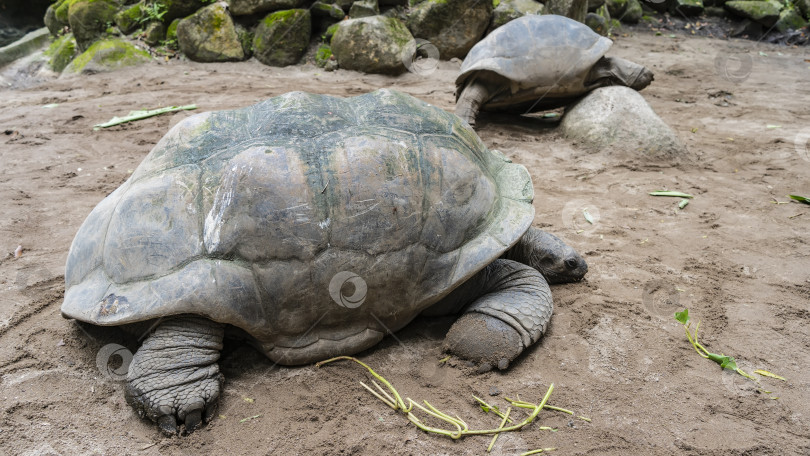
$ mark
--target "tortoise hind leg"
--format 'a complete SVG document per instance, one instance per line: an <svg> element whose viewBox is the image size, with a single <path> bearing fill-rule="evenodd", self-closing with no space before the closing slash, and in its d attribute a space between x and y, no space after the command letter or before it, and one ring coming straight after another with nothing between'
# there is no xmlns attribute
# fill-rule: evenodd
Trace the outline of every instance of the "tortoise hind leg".
<svg viewBox="0 0 810 456"><path fill-rule="evenodd" d="M475 125L476 118L481 108L490 97L490 91L487 85L481 79L477 79L465 85L456 103L455 114L471 126Z"/></svg>
<svg viewBox="0 0 810 456"><path fill-rule="evenodd" d="M549 287L542 275L534 268L512 260L498 259L451 293L447 300L453 302L473 301L464 309L464 314L455 322L448 332L444 345L445 350L477 363L481 373L496 366L500 369L506 369L513 360L528 347L539 340L545 331L553 311L553 304Z"/></svg>
<svg viewBox="0 0 810 456"><path fill-rule="evenodd" d="M224 333L224 326L202 317L187 316L173 318L162 323L146 340L134 356L127 372L126 398L141 417L147 417L156 422L165 434L176 434L178 422L184 423L186 432L191 432L203 421L208 422L215 413L224 378L220 373L218 364Z"/></svg>

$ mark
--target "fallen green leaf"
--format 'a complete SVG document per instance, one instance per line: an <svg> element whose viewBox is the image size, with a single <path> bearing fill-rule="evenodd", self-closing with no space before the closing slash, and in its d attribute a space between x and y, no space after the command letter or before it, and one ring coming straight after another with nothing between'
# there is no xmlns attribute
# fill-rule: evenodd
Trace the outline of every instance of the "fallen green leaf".
<svg viewBox="0 0 810 456"><path fill-rule="evenodd" d="M685 207L689 204L689 200L687 199L682 199L679 203L678 205L679 209L683 209Z"/></svg>
<svg viewBox="0 0 810 456"><path fill-rule="evenodd" d="M810 204L810 198L805 197L797 195L791 195L793 194L787 196L792 199L806 204Z"/></svg>
<svg viewBox="0 0 810 456"><path fill-rule="evenodd" d="M255 419L262 416L262 414L257 414L259 415L256 415L242 419L238 422L242 423Z"/></svg>
<svg viewBox="0 0 810 456"><path fill-rule="evenodd" d="M94 125L94 129L106 128L117 125L133 121L140 120L151 117L170 112L173 112L183 110L192 110L197 109L197 105L178 106L172 106L150 110L145 110L131 111L127 116L121 117L113 117L110 121L103 123Z"/></svg>
<svg viewBox="0 0 810 456"><path fill-rule="evenodd" d="M587 222L588 221L592 226L594 223L594 221L592 217L589 213L586 207L583 210L583 215Z"/></svg>
<svg viewBox="0 0 810 456"><path fill-rule="evenodd" d="M654 196L678 197L683 198L693 198L694 196L686 193L675 191L654 191L649 193L649 195Z"/></svg>
<svg viewBox="0 0 810 456"><path fill-rule="evenodd" d="M680 323L685 325L688 322L689 318L688 313L688 309L685 308L683 311L679 312L675 312L675 319L680 322Z"/></svg>
<svg viewBox="0 0 810 456"><path fill-rule="evenodd" d="M785 378L767 371L760 369L758 369L753 372L762 376L765 376L777 379L784 381L786 381L786 379Z"/></svg>

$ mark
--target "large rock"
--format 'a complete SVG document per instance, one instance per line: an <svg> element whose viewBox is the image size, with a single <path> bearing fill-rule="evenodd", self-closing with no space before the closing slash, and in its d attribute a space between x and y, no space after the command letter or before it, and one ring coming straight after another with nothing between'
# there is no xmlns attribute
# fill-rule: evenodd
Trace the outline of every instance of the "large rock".
<svg viewBox="0 0 810 456"><path fill-rule="evenodd" d="M784 33L790 30L798 30L808 25L807 24L798 11L792 8L786 8L781 11L779 18L774 27L779 31Z"/></svg>
<svg viewBox="0 0 810 456"><path fill-rule="evenodd" d="M408 17L407 25L414 37L424 39L436 46L442 59L449 59L454 57L463 58L476 42L480 40L490 23L493 7L491 1L451 0L426 0L413 7Z"/></svg>
<svg viewBox="0 0 810 456"><path fill-rule="evenodd" d="M49 58L48 64L53 71L60 72L71 62L76 55L76 50L77 46L72 34L68 33L56 39L49 47L45 53Z"/></svg>
<svg viewBox="0 0 810 456"><path fill-rule="evenodd" d="M546 0L545 5L547 14L554 14L568 17L579 22L583 22L587 13L588 4L588 0Z"/></svg>
<svg viewBox="0 0 810 456"><path fill-rule="evenodd" d="M369 73L392 74L400 74L406 70L402 55L406 47L414 39L402 22L395 18L380 16L372 16L342 22L332 38L331 49L341 68Z"/></svg>
<svg viewBox="0 0 810 456"><path fill-rule="evenodd" d="M635 24L641 20L643 13L642 7L638 0L607 0L605 5L607 8L611 18L616 19L624 23Z"/></svg>
<svg viewBox="0 0 810 456"><path fill-rule="evenodd" d="M773 26L779 18L780 9L772 3L765 1L757 1L742 0L738 1L729 1L725 3L724 7L729 11L739 16L750 19L769 27Z"/></svg>
<svg viewBox="0 0 810 456"><path fill-rule="evenodd" d="M267 12L271 11L295 9L303 5L306 0L228 0L231 13L235 16L247 15Z"/></svg>
<svg viewBox="0 0 810 456"><path fill-rule="evenodd" d="M49 32L47 28L44 27L29 33L18 40L0 48L0 67L1 67L15 60L33 53L41 48L48 42L49 36Z"/></svg>
<svg viewBox="0 0 810 456"><path fill-rule="evenodd" d="M106 30L113 22L118 9L118 4L113 0L77 0L70 3L68 10L68 20L71 31L75 38L80 51L87 50L90 45L104 35Z"/></svg>
<svg viewBox="0 0 810 456"><path fill-rule="evenodd" d="M374 16L380 14L379 6L377 0L356 0L352 5L349 12L349 17L353 19L358 18Z"/></svg>
<svg viewBox="0 0 810 456"><path fill-rule="evenodd" d="M704 6L702 0L670 0L670 11L674 14L678 14L686 16L698 16L704 13Z"/></svg>
<svg viewBox="0 0 810 456"><path fill-rule="evenodd" d="M261 21L256 29L253 44L253 51L256 58L262 63L272 66L285 66L297 63L305 52L309 44L311 33L311 18L309 10L301 9L291 9L272 13L268 15Z"/></svg>
<svg viewBox="0 0 810 456"><path fill-rule="evenodd" d="M115 16L115 23L121 32L125 34L132 33L141 23L142 19L146 17L145 6L143 2L140 2L120 10Z"/></svg>
<svg viewBox="0 0 810 456"><path fill-rule="evenodd" d="M203 7L210 4L211 0L159 0L161 4L165 7L165 13L161 18L163 22L168 24L175 19L185 17L193 13ZM151 3L156 3L156 0L151 0Z"/></svg>
<svg viewBox="0 0 810 456"><path fill-rule="evenodd" d="M492 14L490 26L487 33L489 33L495 29L515 19L530 14L542 15L544 12L544 5L534 0L501 0L499 4L495 8Z"/></svg>
<svg viewBox="0 0 810 456"><path fill-rule="evenodd" d="M245 56L244 51L232 19L223 3L215 3L199 10L194 14L181 20L177 27L177 38L180 49L189 59L200 62L216 62L244 60Z"/></svg>
<svg viewBox="0 0 810 456"><path fill-rule="evenodd" d="M106 39L94 43L84 52L78 56L64 69L64 73L94 73L113 70L144 63L150 61L151 57L148 52L142 50L130 43L120 39Z"/></svg>
<svg viewBox="0 0 810 456"><path fill-rule="evenodd" d="M687 158L687 150L676 134L652 109L640 94L634 90L623 86L611 86L596 89L571 106L566 108L560 127L564 136L582 143L587 148L603 150L610 154L634 158L642 158L647 157L679 160Z"/></svg>

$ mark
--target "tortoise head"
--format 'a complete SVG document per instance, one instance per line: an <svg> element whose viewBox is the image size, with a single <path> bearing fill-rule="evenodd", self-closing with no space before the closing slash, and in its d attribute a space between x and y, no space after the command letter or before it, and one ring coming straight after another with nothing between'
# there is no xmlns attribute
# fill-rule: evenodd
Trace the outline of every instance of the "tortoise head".
<svg viewBox="0 0 810 456"><path fill-rule="evenodd" d="M592 68L587 79L586 84L589 89L612 85L623 85L639 91L648 86L654 79L653 72L643 66L621 58L615 57L602 57Z"/></svg>
<svg viewBox="0 0 810 456"><path fill-rule="evenodd" d="M505 254L506 258L515 260L533 267L541 273L549 284L556 284L580 281L588 271L587 263L574 249L555 236L537 228L530 227L517 244Z"/></svg>

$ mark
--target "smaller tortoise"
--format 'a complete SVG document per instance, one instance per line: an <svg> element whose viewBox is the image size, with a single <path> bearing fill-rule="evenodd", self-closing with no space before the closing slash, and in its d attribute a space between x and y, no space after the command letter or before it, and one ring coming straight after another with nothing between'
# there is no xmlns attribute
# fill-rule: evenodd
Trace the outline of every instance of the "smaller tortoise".
<svg viewBox="0 0 810 456"><path fill-rule="evenodd" d="M506 368L518 355L541 338L551 318L553 305L548 284L582 279L588 265L569 245L534 227L533 188L528 170L485 146L473 131L455 116L399 92L382 90L348 99L292 92L243 109L194 115L178 124L161 140L129 179L94 209L79 230L68 254L63 316L99 326L152 327L129 365L125 398L143 416L153 419L166 433L174 433L181 421L188 431L214 416L223 381L218 364L226 329L242 335L273 361L291 366L364 351L424 312L434 315L461 314L444 341L447 349L486 368Z"/></svg>
<svg viewBox="0 0 810 456"><path fill-rule="evenodd" d="M617 57L604 57L613 42L597 34L583 24L563 16L549 15L527 15L512 21L497 29L473 47L463 62L456 84L456 114L472 126L480 110L518 113L522 114L565 106L580 96L595 88L612 85L624 85L640 91L653 81L653 73L645 67Z"/></svg>

